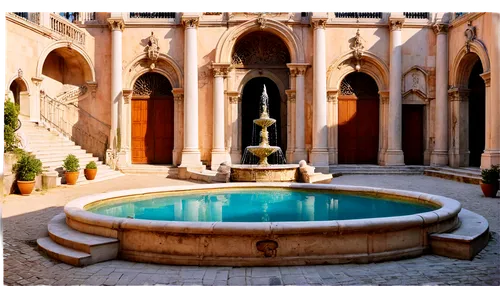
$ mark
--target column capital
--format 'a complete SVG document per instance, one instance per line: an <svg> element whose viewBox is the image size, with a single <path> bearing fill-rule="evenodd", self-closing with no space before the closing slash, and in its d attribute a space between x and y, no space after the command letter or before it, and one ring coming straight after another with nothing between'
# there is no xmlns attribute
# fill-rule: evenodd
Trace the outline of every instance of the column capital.
<svg viewBox="0 0 500 286"><path fill-rule="evenodd" d="M287 100L291 102L295 102L296 100L296 90L294 89L288 89L284 91L287 95Z"/></svg>
<svg viewBox="0 0 500 286"><path fill-rule="evenodd" d="M470 89L458 87L453 87L448 90L448 94L450 99L450 101L467 101L470 91Z"/></svg>
<svg viewBox="0 0 500 286"><path fill-rule="evenodd" d="M338 90L336 89L332 89L334 90L328 90L327 93L327 102L331 102L336 103L338 102Z"/></svg>
<svg viewBox="0 0 500 286"><path fill-rule="evenodd" d="M124 101L125 104L129 104L133 94L133 89L123 89L122 92L122 94Z"/></svg>
<svg viewBox="0 0 500 286"><path fill-rule="evenodd" d="M186 29L191 28L197 28L199 24L199 15L183 15L181 18L182 25L185 26Z"/></svg>
<svg viewBox="0 0 500 286"><path fill-rule="evenodd" d="M228 97L231 104L236 104L240 102L241 101L241 97L239 92L237 91L225 91L225 93Z"/></svg>
<svg viewBox="0 0 500 286"><path fill-rule="evenodd" d="M386 90L382 91L380 91L378 92L380 97L380 99L382 103L383 104L387 104L389 101L389 96L390 92Z"/></svg>
<svg viewBox="0 0 500 286"><path fill-rule="evenodd" d="M231 68L231 64L229 63L216 63L212 62L211 67L212 65L213 73L214 77L227 77L228 73Z"/></svg>
<svg viewBox="0 0 500 286"><path fill-rule="evenodd" d="M109 26L109 27L112 31L119 30L123 32L125 26L123 18L109 18L107 19Z"/></svg>
<svg viewBox="0 0 500 286"><path fill-rule="evenodd" d="M174 97L174 101L182 101L184 98L184 92L183 88L173 88L172 92Z"/></svg>
<svg viewBox="0 0 500 286"><path fill-rule="evenodd" d="M448 32L449 25L447 24L439 23L441 24L434 24L433 27L433 31L437 34L435 35L443 34L447 34Z"/></svg>
<svg viewBox="0 0 500 286"><path fill-rule="evenodd" d="M291 75L294 76L304 76L307 69L310 65L309 63L291 63L287 64L287 66L290 70Z"/></svg>
<svg viewBox="0 0 500 286"><path fill-rule="evenodd" d="M88 88L91 93L92 97L95 98L96 96L96 91L98 86L97 82L91 81L87 82L86 84Z"/></svg>
<svg viewBox="0 0 500 286"><path fill-rule="evenodd" d="M490 87L491 85L490 81L491 73L489 70L488 72L487 72L480 74L480 75L484 81L486 87Z"/></svg>
<svg viewBox="0 0 500 286"><path fill-rule="evenodd" d="M40 77L32 77L31 79L34 84L38 87L42 82L44 78Z"/></svg>
<svg viewBox="0 0 500 286"><path fill-rule="evenodd" d="M389 26L391 31L400 31L402 28L405 20L404 16L403 18L396 17L393 17L389 18Z"/></svg>
<svg viewBox="0 0 500 286"><path fill-rule="evenodd" d="M326 25L327 19L324 19L321 18L317 19L311 19L311 24L314 30L315 29L325 29L326 27Z"/></svg>

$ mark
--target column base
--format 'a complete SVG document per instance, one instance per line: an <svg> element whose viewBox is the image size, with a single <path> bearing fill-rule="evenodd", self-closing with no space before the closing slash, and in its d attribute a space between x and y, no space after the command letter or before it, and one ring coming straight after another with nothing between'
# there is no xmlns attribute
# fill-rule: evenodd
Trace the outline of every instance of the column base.
<svg viewBox="0 0 500 286"><path fill-rule="evenodd" d="M451 150L450 150L448 154L449 156L449 166L455 168L469 166L469 156L470 152L469 151Z"/></svg>
<svg viewBox="0 0 500 286"><path fill-rule="evenodd" d="M173 149L172 154L173 158L172 156L173 161L172 159L174 165L179 166L181 163L182 154L182 150L180 149Z"/></svg>
<svg viewBox="0 0 500 286"><path fill-rule="evenodd" d="M445 150L434 150L431 155L430 164L432 166L447 166L449 157L448 156L448 152Z"/></svg>
<svg viewBox="0 0 500 286"><path fill-rule="evenodd" d="M222 162L226 162L227 160L227 154L224 149L217 150L213 149L211 155L211 170L216 172Z"/></svg>
<svg viewBox="0 0 500 286"><path fill-rule="evenodd" d="M310 162L312 166L314 166L316 171L318 172L325 173L329 173L329 154L327 148L321 148L316 149L312 149L310 156Z"/></svg>
<svg viewBox="0 0 500 286"><path fill-rule="evenodd" d="M189 167L189 168L193 167L195 168L203 166L202 162L201 161L201 155L199 150L197 149L183 149L181 157L181 165L178 167Z"/></svg>
<svg viewBox="0 0 500 286"><path fill-rule="evenodd" d="M378 165L383 166L385 165L385 158L386 150L384 149L380 150L379 149L378 156Z"/></svg>
<svg viewBox="0 0 500 286"><path fill-rule="evenodd" d="M241 159L242 157L241 150L231 150L230 153L231 164L241 164Z"/></svg>
<svg viewBox="0 0 500 286"><path fill-rule="evenodd" d="M121 169L130 165L129 159L128 161L130 151L127 149L123 149L117 153L117 157L116 166L118 169Z"/></svg>
<svg viewBox="0 0 500 286"><path fill-rule="evenodd" d="M386 166L398 166L405 165L404 162L404 155L402 150L387 150L385 154L385 162L384 162Z"/></svg>
<svg viewBox="0 0 500 286"><path fill-rule="evenodd" d="M298 163L302 160L305 160L307 163L307 153L306 149L295 149L293 154L293 160L289 162Z"/></svg>
<svg viewBox="0 0 500 286"><path fill-rule="evenodd" d="M337 165L338 163L338 150L334 148L330 148L328 149L329 157L329 165Z"/></svg>
<svg viewBox="0 0 500 286"><path fill-rule="evenodd" d="M490 168L491 168L492 165L500 165L500 150L494 150L496 151L491 150L487 150L482 154L481 159L481 169Z"/></svg>

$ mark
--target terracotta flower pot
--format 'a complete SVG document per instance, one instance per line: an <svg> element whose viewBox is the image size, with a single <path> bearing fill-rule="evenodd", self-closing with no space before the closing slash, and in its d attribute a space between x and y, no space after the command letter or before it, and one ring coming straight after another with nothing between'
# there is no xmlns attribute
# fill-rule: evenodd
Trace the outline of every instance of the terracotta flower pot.
<svg viewBox="0 0 500 286"><path fill-rule="evenodd" d="M87 180L94 180L95 177L97 172L97 169L84 169L84 174Z"/></svg>
<svg viewBox="0 0 500 286"><path fill-rule="evenodd" d="M34 188L35 182L36 181L17 181L17 185L20 191L21 195L22 195L26 196L31 194Z"/></svg>
<svg viewBox="0 0 500 286"><path fill-rule="evenodd" d="M79 172L70 172L66 171L65 173L66 183L69 185L75 185L77 181L79 176Z"/></svg>
<svg viewBox="0 0 500 286"><path fill-rule="evenodd" d="M498 185L496 184L485 184L481 182L480 185L483 193L485 197L496 197L497 192L498 190Z"/></svg>

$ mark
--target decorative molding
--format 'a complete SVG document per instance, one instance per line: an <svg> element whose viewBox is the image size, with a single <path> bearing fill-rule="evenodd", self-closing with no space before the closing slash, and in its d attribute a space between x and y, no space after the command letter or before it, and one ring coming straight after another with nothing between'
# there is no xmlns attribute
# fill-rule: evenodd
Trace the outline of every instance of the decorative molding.
<svg viewBox="0 0 500 286"><path fill-rule="evenodd" d="M133 90L129 89L123 89L122 92L122 94L124 101L125 104L129 104L130 102L131 97L132 99L133 94Z"/></svg>
<svg viewBox="0 0 500 286"><path fill-rule="evenodd" d="M405 93L411 91L415 92L418 90L427 97L427 87L428 75L426 71L422 67L418 66L413 66L407 71L403 74L402 81L403 87L402 92Z"/></svg>
<svg viewBox="0 0 500 286"><path fill-rule="evenodd" d="M228 96L229 100L230 103L233 104L239 104L237 103L241 102L241 97L239 96Z"/></svg>
<svg viewBox="0 0 500 286"><path fill-rule="evenodd" d="M404 22L404 18L391 18L393 19L389 19L389 24L391 32L392 31L400 31L402 29Z"/></svg>
<svg viewBox="0 0 500 286"><path fill-rule="evenodd" d="M448 90L448 94L450 99L450 101L468 101L469 94L471 89L453 87Z"/></svg>
<svg viewBox="0 0 500 286"><path fill-rule="evenodd" d="M119 18L108 18L107 20L110 28L112 31L117 30L119 30L123 32L124 28L125 28L125 24L123 19Z"/></svg>
<svg viewBox="0 0 500 286"><path fill-rule="evenodd" d="M490 78L491 80L491 72L489 71L481 74L480 75L484 81L486 87L490 87L491 85Z"/></svg>
<svg viewBox="0 0 500 286"><path fill-rule="evenodd" d="M87 82L87 86L89 91L90 91L92 98L95 99L96 97L96 93L98 85L97 82Z"/></svg>
<svg viewBox="0 0 500 286"><path fill-rule="evenodd" d="M447 24L436 24L434 25L433 26L433 30L437 35L442 34L447 34L449 29L449 25Z"/></svg>
<svg viewBox="0 0 500 286"><path fill-rule="evenodd" d="M267 20L264 16L266 15L264 14L260 14L258 18L256 19L257 23L259 26L260 30L264 30L264 29L266 25Z"/></svg>
<svg viewBox="0 0 500 286"><path fill-rule="evenodd" d="M199 18L183 18L182 20L182 24L186 27L184 28L197 28L199 24Z"/></svg>
<svg viewBox="0 0 500 286"><path fill-rule="evenodd" d="M174 92L173 98L174 96L174 101L178 102L182 102L184 98L184 94L182 93L175 94Z"/></svg>
<svg viewBox="0 0 500 286"><path fill-rule="evenodd" d="M466 45L467 52L470 52L470 46L472 42L476 39L476 29L473 25L472 27L472 21L468 21L467 25L468 25L467 29L465 30L464 35L466 37L466 41L465 45Z"/></svg>
<svg viewBox="0 0 500 286"><path fill-rule="evenodd" d="M311 23L313 27L313 29L324 29L326 28L326 24L327 20L325 19L319 19L315 20L312 20Z"/></svg>
<svg viewBox="0 0 500 286"><path fill-rule="evenodd" d="M327 93L327 102L331 102L336 103L338 102L338 96L337 94L333 94Z"/></svg>
<svg viewBox="0 0 500 286"><path fill-rule="evenodd" d="M33 83L38 87L39 87L43 80L43 78L35 77L33 77L31 78Z"/></svg>

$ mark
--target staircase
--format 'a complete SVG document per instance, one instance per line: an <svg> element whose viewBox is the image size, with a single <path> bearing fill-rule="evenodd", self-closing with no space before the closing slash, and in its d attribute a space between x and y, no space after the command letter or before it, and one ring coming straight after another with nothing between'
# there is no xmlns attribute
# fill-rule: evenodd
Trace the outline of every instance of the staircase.
<svg viewBox="0 0 500 286"><path fill-rule="evenodd" d="M427 166L414 166L410 165L398 166L390 166L370 165L366 165L342 164L340 165L330 165L329 172L335 177L343 175L356 175L360 174L369 175L423 175L424 171Z"/></svg>
<svg viewBox="0 0 500 286"><path fill-rule="evenodd" d="M22 127L16 134L22 137L23 149L32 153L36 158L41 160L43 167L45 171L56 171L59 173L57 185L61 185L61 179L64 184L64 171L62 167L63 161L68 154L73 154L79 159L80 167L80 175L76 184L83 184L101 181L119 177L125 175L120 172L112 169L90 153L83 149L67 138L60 135L56 132L40 126L36 123L30 121L26 118L20 116ZM86 164L91 161L95 161L98 167L97 176L93 181L87 181L83 173Z"/></svg>
<svg viewBox="0 0 500 286"><path fill-rule="evenodd" d="M441 167L432 167L425 170L424 175L430 176L437 177L450 180L472 184L479 184L481 181L481 170L478 168L463 168Z"/></svg>

